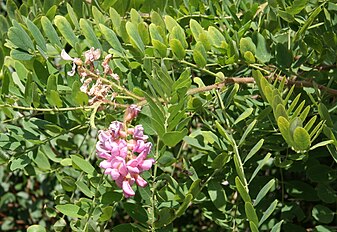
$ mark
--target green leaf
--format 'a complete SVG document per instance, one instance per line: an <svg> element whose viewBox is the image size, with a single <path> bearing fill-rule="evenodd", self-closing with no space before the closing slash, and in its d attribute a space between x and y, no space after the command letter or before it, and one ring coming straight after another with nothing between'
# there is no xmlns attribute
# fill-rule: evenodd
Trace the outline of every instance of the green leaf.
<svg viewBox="0 0 337 232"><path fill-rule="evenodd" d="M330 116L330 114L327 108L324 103L319 103L318 106L318 111L321 118L326 121L326 125L330 127L333 127L333 122Z"/></svg>
<svg viewBox="0 0 337 232"><path fill-rule="evenodd" d="M163 135L162 139L165 144L166 145L172 147L176 146L180 141L182 141L185 136L188 132L187 128L185 128L181 131L175 131L167 132Z"/></svg>
<svg viewBox="0 0 337 232"><path fill-rule="evenodd" d="M316 115L310 119L305 126L304 129L309 132L312 127L314 124L317 118L317 115Z"/></svg>
<svg viewBox="0 0 337 232"><path fill-rule="evenodd" d="M169 42L169 44L171 48L173 53L177 58L177 59L182 60L185 58L186 53L184 48L179 40L175 39L171 39Z"/></svg>
<svg viewBox="0 0 337 232"><path fill-rule="evenodd" d="M319 147L326 146L329 144L333 144L334 142L334 140L325 140L327 141L323 141L316 144L309 149L312 150L313 150Z"/></svg>
<svg viewBox="0 0 337 232"><path fill-rule="evenodd" d="M72 155L70 156L73 163L74 164L81 170L90 175L94 175L95 169L90 163L89 161L83 159L83 158L76 155Z"/></svg>
<svg viewBox="0 0 337 232"><path fill-rule="evenodd" d="M32 60L34 56L26 52L22 51L21 51L14 49L15 50L11 50L10 55L13 59L23 61L27 61Z"/></svg>
<svg viewBox="0 0 337 232"><path fill-rule="evenodd" d="M137 224L131 223L124 223L126 224L121 224L116 226L112 228L112 232L127 232L125 231L130 232L141 232L143 231L137 228Z"/></svg>
<svg viewBox="0 0 337 232"><path fill-rule="evenodd" d="M212 46L216 47L217 48L221 48L225 49L229 46L228 45L225 38L220 31L216 28L212 26L210 26L209 28L208 26L208 30L209 38L210 38L212 42Z"/></svg>
<svg viewBox="0 0 337 232"><path fill-rule="evenodd" d="M37 26L31 21L27 18L26 17L26 22L28 29L32 35L35 40L37 44L42 50L46 52L47 51L46 42L42 34Z"/></svg>
<svg viewBox="0 0 337 232"><path fill-rule="evenodd" d="M79 206L72 204L66 204L62 205L56 205L55 208L63 214L70 217L77 218L81 218L85 215L85 211L80 208Z"/></svg>
<svg viewBox="0 0 337 232"><path fill-rule="evenodd" d="M310 141L310 136L308 132L303 128L301 127L297 127L294 132L293 135L294 142L294 146L295 150L300 151L307 151L310 147L311 142Z"/></svg>
<svg viewBox="0 0 337 232"><path fill-rule="evenodd" d="M32 100L33 96L32 94L33 90L32 85L36 83L34 82L32 82L32 76L30 72L27 76L27 80L25 85L25 89L24 96L26 101L29 105L31 104L33 99Z"/></svg>
<svg viewBox="0 0 337 232"><path fill-rule="evenodd" d="M268 48L270 47L267 44L266 40L261 34L257 32L256 37L257 35L257 46L255 55L256 57L260 62L265 63L269 62L271 58L271 55Z"/></svg>
<svg viewBox="0 0 337 232"><path fill-rule="evenodd" d="M189 206L189 205L191 202L193 198L193 195L189 193L190 194L187 194L183 202L175 213L176 217L177 218L183 215L183 214Z"/></svg>
<svg viewBox="0 0 337 232"><path fill-rule="evenodd" d="M277 119L281 116L288 120L288 116L284 106L282 104L278 104L276 107L276 108L274 112L275 118Z"/></svg>
<svg viewBox="0 0 337 232"><path fill-rule="evenodd" d="M152 39L152 43L155 49L158 50L159 53L161 57L166 57L167 55L167 46L161 42L155 39Z"/></svg>
<svg viewBox="0 0 337 232"><path fill-rule="evenodd" d="M227 197L225 191L219 181L214 179L210 181L207 186L208 192L209 195L211 200L217 209L223 212L227 211L226 210L227 201Z"/></svg>
<svg viewBox="0 0 337 232"><path fill-rule="evenodd" d="M253 54L257 53L256 52L256 47L251 38L247 37L245 38L241 38L240 41L240 51L242 55L246 53L245 52L249 51Z"/></svg>
<svg viewBox="0 0 337 232"><path fill-rule="evenodd" d="M159 12L153 11L151 13L151 22L163 29L165 29L165 23L161 15L162 14L157 13Z"/></svg>
<svg viewBox="0 0 337 232"><path fill-rule="evenodd" d="M252 52L250 51L246 51L244 54L244 58L246 62L250 64L255 63L255 58Z"/></svg>
<svg viewBox="0 0 337 232"><path fill-rule="evenodd" d="M290 14L295 15L299 13L307 6L308 2L308 0L294 0L291 6L287 7L286 12Z"/></svg>
<svg viewBox="0 0 337 232"><path fill-rule="evenodd" d="M110 9L108 8L112 9L111 6L112 6L118 1L116 0L104 0L101 5L101 8L105 10L103 11L107 11L106 12ZM95 11L97 10L98 12L98 10L95 6ZM94 12L94 8L93 7L93 12ZM96 15L94 13L92 14ZM99 12L101 13L100 10Z"/></svg>
<svg viewBox="0 0 337 232"><path fill-rule="evenodd" d="M336 193L334 189L328 184L323 183L319 183L315 189L317 192L318 197L325 203L331 204L335 202L336 197ZM322 182L321 180L318 182Z"/></svg>
<svg viewBox="0 0 337 232"><path fill-rule="evenodd" d="M85 195L89 198L91 198L95 195L94 194L89 188L88 184L85 183L81 180L77 180L75 183L78 189Z"/></svg>
<svg viewBox="0 0 337 232"><path fill-rule="evenodd" d="M196 41L199 41L199 35L204 32L203 28L201 26L196 20L192 19L190 21L190 28L193 36Z"/></svg>
<svg viewBox="0 0 337 232"><path fill-rule="evenodd" d="M257 225L253 222L251 220L249 223L251 231L254 232L259 232Z"/></svg>
<svg viewBox="0 0 337 232"><path fill-rule="evenodd" d="M147 24L145 23L139 23L137 27L138 28L138 32L144 44L147 45L150 43L150 37Z"/></svg>
<svg viewBox="0 0 337 232"><path fill-rule="evenodd" d="M293 38L293 41L297 41L300 36L305 33L305 32L319 14L321 12L322 8L320 5L319 7L318 7L310 14L309 18L308 18L300 29L301 30L298 30Z"/></svg>
<svg viewBox="0 0 337 232"><path fill-rule="evenodd" d="M136 48L143 54L145 50L145 46L142 40L140 35L139 34L137 26L134 23L128 22L126 24L126 30L130 38L131 44Z"/></svg>
<svg viewBox="0 0 337 232"><path fill-rule="evenodd" d="M43 226L39 225L32 225L27 228L27 232L46 232L46 230Z"/></svg>
<svg viewBox="0 0 337 232"><path fill-rule="evenodd" d="M68 176L66 176L62 178L60 182L61 182L62 187L65 191L72 192L76 189L75 181L72 177Z"/></svg>
<svg viewBox="0 0 337 232"><path fill-rule="evenodd" d="M176 39L180 41L181 45L185 48L189 47L188 46L187 42L186 41L186 37L183 29L179 26L174 26L172 30L169 37L169 40Z"/></svg>
<svg viewBox="0 0 337 232"><path fill-rule="evenodd" d="M74 35L73 29L70 24L65 17L61 16L62 15L58 15L56 16L55 17L54 22L56 26L67 42L73 47L75 47L75 44L79 42L78 39L75 34Z"/></svg>
<svg viewBox="0 0 337 232"><path fill-rule="evenodd" d="M206 51L202 43L198 41L193 50L193 58L195 62L198 66L202 68L206 66L207 62L207 56Z"/></svg>
<svg viewBox="0 0 337 232"><path fill-rule="evenodd" d="M275 184L275 180L273 179L269 181L259 192L255 200L253 205L256 206L259 204L259 203L266 195Z"/></svg>
<svg viewBox="0 0 337 232"><path fill-rule="evenodd" d="M133 219L138 221L142 223L147 223L145 222L149 219L148 218L147 214L144 208L139 204L131 203L127 202L123 204L123 206L126 211Z"/></svg>
<svg viewBox="0 0 337 232"><path fill-rule="evenodd" d="M92 27L88 22L86 19L81 18L79 24L80 22L80 27L83 34L87 40L90 46L88 47L93 47L96 49L98 48L102 50L102 47L96 36L94 31Z"/></svg>
<svg viewBox="0 0 337 232"><path fill-rule="evenodd" d="M203 32L199 34L199 41L202 43L206 50L207 51L211 50L211 42L208 35L207 31L203 31Z"/></svg>
<svg viewBox="0 0 337 232"><path fill-rule="evenodd" d="M281 116L277 119L277 123L280 131L283 137L288 144L288 145L293 146L293 140L292 136L290 132L290 125L287 119Z"/></svg>
<svg viewBox="0 0 337 232"><path fill-rule="evenodd" d="M46 95L47 100L51 106L60 107L62 107L62 101L60 97L59 92L55 91L56 90L51 90L47 96Z"/></svg>
<svg viewBox="0 0 337 232"><path fill-rule="evenodd" d="M104 25L103 24L99 24L100 29L102 33L107 41L111 46L113 49L119 52L121 56L123 56L123 52L124 50L121 44L114 31L110 29Z"/></svg>
<svg viewBox="0 0 337 232"><path fill-rule="evenodd" d="M56 45L60 48L62 47L61 43L56 31L53 26L49 19L45 16L42 16L41 19L41 24L45 34L51 43L51 44Z"/></svg>
<svg viewBox="0 0 337 232"><path fill-rule="evenodd" d="M259 165L258 166L254 171L249 181L249 183L254 179L257 174L261 169L269 160L271 156L271 153L268 153L264 158L263 160L259 161Z"/></svg>
<svg viewBox="0 0 337 232"><path fill-rule="evenodd" d="M112 22L114 30L117 34L121 36L121 17L116 10L112 7L109 10L110 18Z"/></svg>
<svg viewBox="0 0 337 232"><path fill-rule="evenodd" d="M251 202L251 199L248 193L242 183L239 177L236 177L235 180L235 184L238 191L240 195L244 201L245 202Z"/></svg>
<svg viewBox="0 0 337 232"><path fill-rule="evenodd" d="M175 217L174 210L171 208L162 208L158 213L158 220L155 221L155 227L159 229L160 228L164 227L168 225L173 221Z"/></svg>
<svg viewBox="0 0 337 232"><path fill-rule="evenodd" d="M287 111L288 116L293 110L296 106L300 98L301 94L298 94L292 102L289 107Z"/></svg>
<svg viewBox="0 0 337 232"><path fill-rule="evenodd" d="M245 163L246 162L258 152L262 146L264 142L264 139L260 139L255 145L249 152L247 156L245 158L243 163Z"/></svg>
<svg viewBox="0 0 337 232"><path fill-rule="evenodd" d="M284 45L280 43L279 42L276 46L276 55L275 55L277 63L282 67L286 68L291 66L290 65L292 64L293 60L292 52Z"/></svg>
<svg viewBox="0 0 337 232"><path fill-rule="evenodd" d="M278 200L276 198L270 205L267 209L268 210L264 211L262 218L261 218L259 223L258 226L260 226L269 218L276 208L277 204L278 204Z"/></svg>
<svg viewBox="0 0 337 232"><path fill-rule="evenodd" d="M80 28L78 21L78 19L76 13L75 14L74 10L68 2L66 5L68 14L72 22L76 29L77 30L81 29Z"/></svg>
<svg viewBox="0 0 337 232"><path fill-rule="evenodd" d="M5 4L7 12L8 15L11 20L16 18L15 15L16 11L18 11L18 8L16 4L13 0L6 0L8 1L3 1L4 5Z"/></svg>
<svg viewBox="0 0 337 232"><path fill-rule="evenodd" d="M278 16L282 18L284 20L290 23L291 23L295 20L293 15L286 12L287 11L278 10Z"/></svg>
<svg viewBox="0 0 337 232"><path fill-rule="evenodd" d="M38 167L40 169L44 171L47 171L51 169L51 167L49 161L47 157L44 153L39 150L36 155L33 156L33 161Z"/></svg>
<svg viewBox="0 0 337 232"><path fill-rule="evenodd" d="M334 218L334 212L329 209L328 207L318 204L319 205L315 205L312 210L312 215L315 220L321 223L325 223L327 224L332 222Z"/></svg>
<svg viewBox="0 0 337 232"><path fill-rule="evenodd" d="M315 226L315 230L313 231L318 232L333 232L333 228L327 226L319 225L317 226Z"/></svg>
<svg viewBox="0 0 337 232"><path fill-rule="evenodd" d="M250 203L252 202L245 202L245 212L247 217L249 221L255 223L253 224L258 225L259 220L258 219L256 212L252 204Z"/></svg>
<svg viewBox="0 0 337 232"><path fill-rule="evenodd" d="M274 225L271 231L272 232L280 232L281 231L281 227L283 222L283 220Z"/></svg>
<svg viewBox="0 0 337 232"><path fill-rule="evenodd" d="M23 169L29 164L30 164L31 160L28 156L29 155L20 155L20 156L12 160L10 166L10 170L13 171L18 169L22 170Z"/></svg>
<svg viewBox="0 0 337 232"><path fill-rule="evenodd" d="M103 208L102 209L102 213L99 218L100 223L101 222L104 222L110 220L112 217L114 209L112 206L108 206Z"/></svg>
<svg viewBox="0 0 337 232"><path fill-rule="evenodd" d="M152 40L157 40L161 42L162 44L164 41L162 37L159 32L159 26L157 26L153 23L151 23L149 27L150 35Z"/></svg>
<svg viewBox="0 0 337 232"><path fill-rule="evenodd" d="M16 47L26 51L30 51L29 50L33 51L35 50L34 45L31 39L24 29L21 27L19 23L17 23L14 19L13 23L13 27L10 28L8 32L8 38Z"/></svg>
<svg viewBox="0 0 337 232"><path fill-rule="evenodd" d="M254 110L253 108L248 108L234 121L233 125L234 125L245 119L251 115Z"/></svg>
<svg viewBox="0 0 337 232"><path fill-rule="evenodd" d="M164 21L166 25L167 30L171 33L172 33L173 28L177 26L177 27L181 28L179 24L170 16L169 15L165 15L164 20Z"/></svg>

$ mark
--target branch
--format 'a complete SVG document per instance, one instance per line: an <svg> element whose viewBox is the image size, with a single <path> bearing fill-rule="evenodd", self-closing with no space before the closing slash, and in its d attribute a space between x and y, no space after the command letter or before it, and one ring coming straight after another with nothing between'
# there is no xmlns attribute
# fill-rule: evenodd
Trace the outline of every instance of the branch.
<svg viewBox="0 0 337 232"><path fill-rule="evenodd" d="M240 84L244 84L255 83L255 81L253 77L246 77L242 78L238 77L230 77L232 78L228 78L221 82L212 85L196 88L190 89L186 94L191 95L216 89L220 89L229 84L237 83ZM317 87L317 88L330 94L330 95L337 96L337 90L330 88L327 87L323 85L316 84L315 82L311 81L297 81L287 80L286 83L289 86L295 85L295 87L300 87L298 88L305 87L310 87L312 88ZM270 77L265 77L268 78Z"/></svg>

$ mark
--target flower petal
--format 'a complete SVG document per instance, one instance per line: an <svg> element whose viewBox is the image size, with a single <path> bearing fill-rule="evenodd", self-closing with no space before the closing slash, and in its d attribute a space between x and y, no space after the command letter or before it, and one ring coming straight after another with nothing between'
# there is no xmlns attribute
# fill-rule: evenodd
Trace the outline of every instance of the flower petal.
<svg viewBox="0 0 337 232"><path fill-rule="evenodd" d="M150 169L155 161L154 159L149 159L145 160L139 165L142 170L145 171Z"/></svg>
<svg viewBox="0 0 337 232"><path fill-rule="evenodd" d="M107 168L111 168L112 166L111 162L110 162L106 160L105 160L101 162L99 166L102 168L107 169Z"/></svg>
<svg viewBox="0 0 337 232"><path fill-rule="evenodd" d="M61 54L61 58L64 60L72 61L75 60L71 57L70 56L64 49L62 49Z"/></svg>
<svg viewBox="0 0 337 232"><path fill-rule="evenodd" d="M110 174L113 180L117 180L120 176L120 173L115 169L111 169L111 170Z"/></svg>
<svg viewBox="0 0 337 232"><path fill-rule="evenodd" d="M135 194L134 190L132 189L129 183L129 181L125 180L124 180L122 184L122 188L124 193L125 194L129 196L134 196Z"/></svg>
<svg viewBox="0 0 337 232"><path fill-rule="evenodd" d="M136 182L138 186L143 187L144 187L148 184L147 183L142 177L138 175L136 178Z"/></svg>

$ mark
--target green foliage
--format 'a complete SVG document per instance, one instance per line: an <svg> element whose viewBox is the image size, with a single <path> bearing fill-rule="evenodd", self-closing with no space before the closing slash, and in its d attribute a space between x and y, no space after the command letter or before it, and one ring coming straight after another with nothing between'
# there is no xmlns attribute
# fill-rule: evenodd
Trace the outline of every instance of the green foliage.
<svg viewBox="0 0 337 232"><path fill-rule="evenodd" d="M0 7L0 185L1 231L104 231L108 228L112 231L268 231L334 231L336 223L336 164L337 160L336 97L337 4L333 1L214 1L148 1L115 0L83 1L22 1L6 0ZM125 199L120 188L99 167L100 159L95 155L98 131L107 129L111 121L122 120L126 104L142 105L142 109L135 121L142 125L153 146L150 156L156 160L153 169L143 173L148 186L137 188L136 195L130 199ZM113 57L106 63L120 79L116 81L95 61L87 75L95 79L100 78L111 90L108 100L92 103L93 97L84 92L80 61L85 62L85 53L92 47L101 51L101 61L108 55ZM63 60L60 56L63 49L71 56L72 60ZM68 75L74 62L77 67L77 75Z"/></svg>

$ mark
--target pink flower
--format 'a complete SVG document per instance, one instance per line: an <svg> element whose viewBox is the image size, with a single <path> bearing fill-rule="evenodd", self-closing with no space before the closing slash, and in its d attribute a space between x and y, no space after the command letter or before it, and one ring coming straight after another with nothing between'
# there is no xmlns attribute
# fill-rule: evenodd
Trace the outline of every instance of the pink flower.
<svg viewBox="0 0 337 232"><path fill-rule="evenodd" d="M133 104L131 105L127 108L125 113L124 116L124 120L125 122L129 122L131 121L138 116L139 112L141 111L140 107L136 106L138 105Z"/></svg>
<svg viewBox="0 0 337 232"><path fill-rule="evenodd" d="M99 132L98 138L99 140L96 145L96 149L98 157L104 159L100 164L101 168L105 169L104 174L110 175L118 187L122 188L124 196L127 198L136 195L132 187L135 182L139 187L144 187L148 184L140 175L141 173L150 169L155 161L153 158L146 159L151 150L152 146L151 142L145 142L148 136L144 135L144 130L142 125L136 125L135 128L127 129L124 124L118 121L114 121L110 125L108 130ZM131 134L133 138L127 140L129 134Z"/></svg>
<svg viewBox="0 0 337 232"><path fill-rule="evenodd" d="M72 61L73 63L72 70L66 73L70 76L73 76L74 75L76 71L76 67L77 65L80 66L82 65L82 60L78 58L72 58L63 48L61 52L61 57L63 60Z"/></svg>
<svg viewBox="0 0 337 232"><path fill-rule="evenodd" d="M120 122L118 121L114 121L110 124L109 129L111 132L113 137L115 138L119 137L120 132L123 126L124 125Z"/></svg>
<svg viewBox="0 0 337 232"><path fill-rule="evenodd" d="M137 125L136 127L135 125L133 136L133 138L140 140L147 140L148 138L148 136L144 135L144 129L142 125Z"/></svg>
<svg viewBox="0 0 337 232"><path fill-rule="evenodd" d="M99 59L101 54L100 50L98 49L95 50L92 46L89 50L84 53L85 60L85 64L90 64L94 61Z"/></svg>

